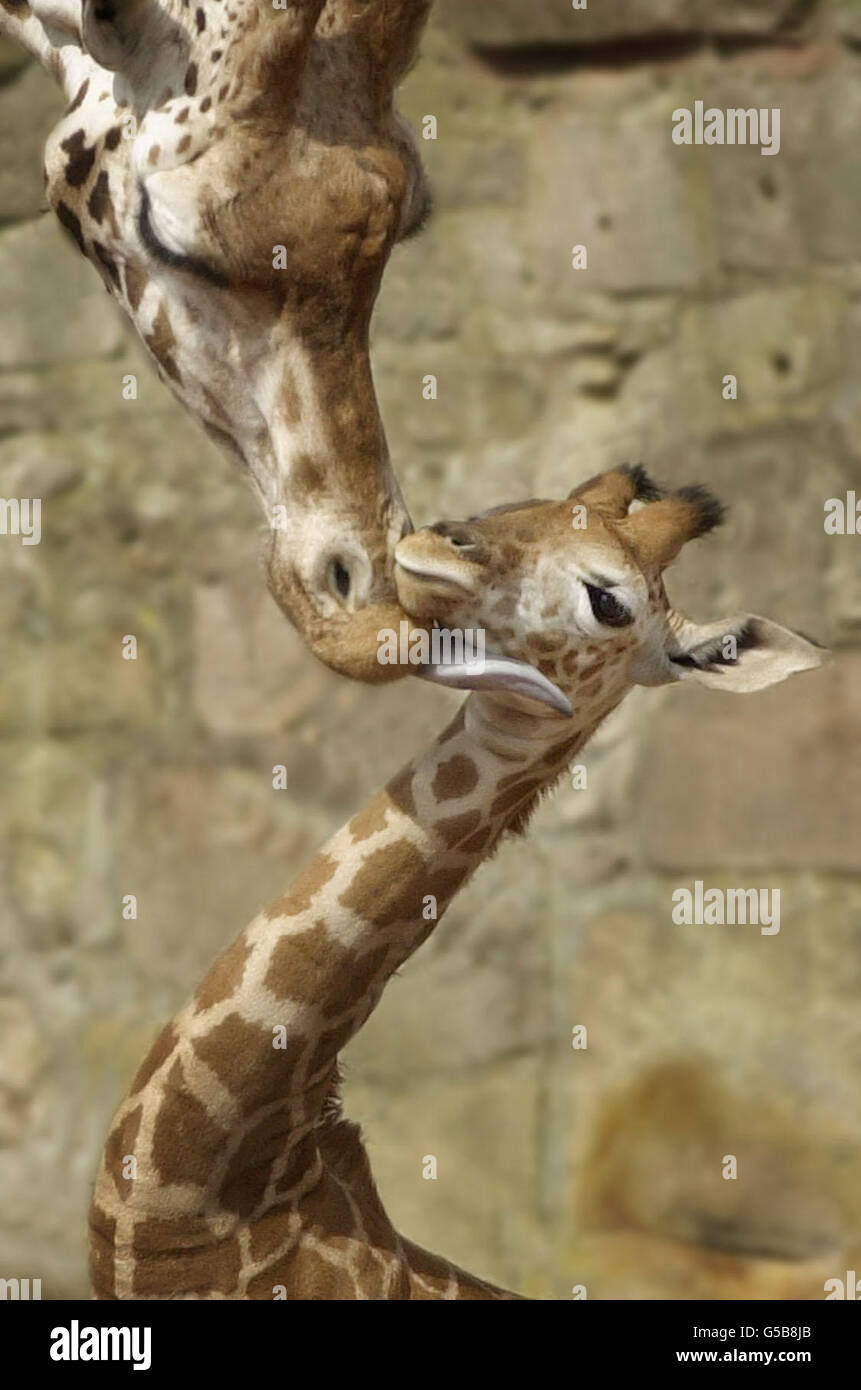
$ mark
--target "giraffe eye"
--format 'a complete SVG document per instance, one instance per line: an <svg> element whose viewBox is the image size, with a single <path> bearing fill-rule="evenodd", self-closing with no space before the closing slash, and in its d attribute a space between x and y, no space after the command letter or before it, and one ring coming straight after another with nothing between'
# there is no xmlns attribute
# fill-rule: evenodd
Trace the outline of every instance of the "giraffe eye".
<svg viewBox="0 0 861 1390"><path fill-rule="evenodd" d="M630 611L611 591L586 583L585 585L589 598L592 612L597 621L604 625L612 627L621 627L629 625L633 622L633 616Z"/></svg>

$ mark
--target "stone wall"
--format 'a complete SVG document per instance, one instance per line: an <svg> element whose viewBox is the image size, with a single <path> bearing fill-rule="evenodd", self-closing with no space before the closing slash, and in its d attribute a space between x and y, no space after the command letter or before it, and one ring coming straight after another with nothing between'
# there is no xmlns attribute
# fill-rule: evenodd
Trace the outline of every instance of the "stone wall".
<svg viewBox="0 0 861 1390"><path fill-rule="evenodd" d="M385 1202L402 1230L485 1276L538 1296L658 1296L821 1293L823 1279L861 1265L861 746L861 537L825 534L823 503L861 483L861 4L763 0L626 0L576 11L562 0L442 0L402 102L413 121L435 115L438 138L422 143L437 199L430 229L393 256L374 326L376 375L393 456L417 523L523 496L560 494L602 467L638 459L671 483L702 479L734 505L724 532L684 556L670 578L671 597L700 619L748 607L815 634L839 655L825 671L747 700L690 691L638 691L587 751L588 792L567 785L540 810L528 840L509 845L472 883L347 1054L346 1110L363 1124ZM302 648L265 593L258 560L259 518L247 490L159 384L101 286L42 209L40 146L62 106L47 77L0 45L0 496L44 498L42 545L0 539L0 1271L43 1278L46 1296L84 1296L87 1190L111 1113L150 1039L219 948L288 881L312 849L445 720L456 699L426 688L358 689L326 673ZM673 925L670 893L695 881L781 889L782 930ZM695 103L781 109L781 151L672 143L672 112ZM138 401L122 400L122 375L138 374ZM124 634L138 635L139 660L121 660ZM138 920L122 921L121 899L138 895ZM273 764L287 766L288 791L272 790ZM738 1157L737 1180L721 1178L726 1153ZM437 1180L422 1179L424 1155L438 1157ZM437 376L438 399L423 400L422 378ZM576 244L587 247L588 268L571 268ZM571 1047L576 1025L588 1027L588 1048Z"/></svg>

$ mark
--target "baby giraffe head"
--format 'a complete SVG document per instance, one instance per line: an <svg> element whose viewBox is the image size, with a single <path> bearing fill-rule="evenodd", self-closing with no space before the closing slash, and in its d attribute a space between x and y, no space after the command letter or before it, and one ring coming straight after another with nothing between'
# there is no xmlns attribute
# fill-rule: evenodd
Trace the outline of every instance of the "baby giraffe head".
<svg viewBox="0 0 861 1390"><path fill-rule="evenodd" d="M487 690L533 701L592 725L612 709L632 686L691 681L731 692L755 691L822 664L825 652L799 635L761 617L744 614L700 627L670 607L661 576L687 541L707 534L723 520L723 506L703 487L691 486L669 492L656 486L641 468L623 467L588 480L563 501L532 501L495 508L461 523L442 522L408 535L396 548L396 581L402 606L418 622L483 633L485 659L425 665L419 675L458 688Z"/></svg>

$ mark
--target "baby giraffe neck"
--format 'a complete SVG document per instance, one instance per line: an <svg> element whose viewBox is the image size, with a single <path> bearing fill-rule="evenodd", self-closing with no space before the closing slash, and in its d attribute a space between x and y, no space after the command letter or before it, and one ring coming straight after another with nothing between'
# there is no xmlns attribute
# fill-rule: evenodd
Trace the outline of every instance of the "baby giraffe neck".
<svg viewBox="0 0 861 1390"><path fill-rule="evenodd" d="M246 1297L241 1268L260 1231L274 1226L280 1239L299 1238L303 1217L346 1161L338 1146L352 1153L355 1211L382 1211L354 1129L337 1119L337 1055L372 1013L388 980L429 935L453 898L507 829L520 829L539 793L554 782L603 717L592 714L589 725L528 713L523 702L473 695L427 752L408 765L327 843L284 896L256 918L214 964L193 998L158 1038L117 1116L96 1187L92 1219L94 1280L97 1296L160 1296L159 1280L180 1278L185 1295ZM177 1244L179 1266L164 1258Z"/></svg>

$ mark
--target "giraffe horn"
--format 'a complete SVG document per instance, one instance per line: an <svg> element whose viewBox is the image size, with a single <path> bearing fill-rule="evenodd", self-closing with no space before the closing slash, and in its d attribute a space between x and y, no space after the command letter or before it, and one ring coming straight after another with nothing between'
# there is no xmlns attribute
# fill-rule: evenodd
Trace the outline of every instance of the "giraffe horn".
<svg viewBox="0 0 861 1390"><path fill-rule="evenodd" d="M647 569L663 570L674 560L685 543L708 533L721 523L725 515L723 505L705 488L695 485L679 489L670 495L626 516L617 523L619 532L633 550L642 566Z"/></svg>
<svg viewBox="0 0 861 1390"><path fill-rule="evenodd" d="M614 518L623 518L634 501L653 502L665 496L666 491L653 481L641 465L624 465L610 471L594 476L578 486L569 494L569 498L607 513Z"/></svg>

